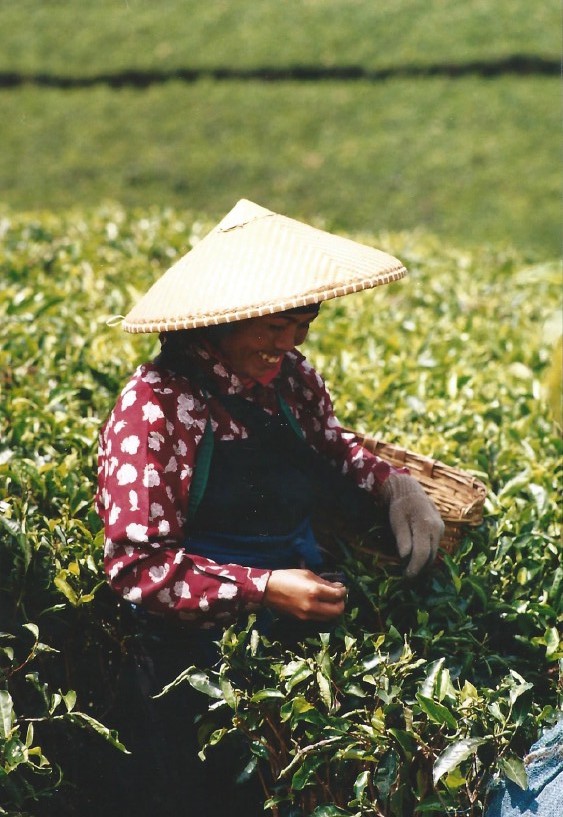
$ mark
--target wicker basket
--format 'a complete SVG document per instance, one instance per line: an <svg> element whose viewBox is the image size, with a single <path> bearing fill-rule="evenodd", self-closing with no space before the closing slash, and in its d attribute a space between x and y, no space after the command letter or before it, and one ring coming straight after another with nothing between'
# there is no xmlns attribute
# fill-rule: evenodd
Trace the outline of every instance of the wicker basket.
<svg viewBox="0 0 563 817"><path fill-rule="evenodd" d="M467 526L477 526L482 522L484 502L486 495L486 486L470 474L438 461L409 451L401 447L370 436L352 432L367 450L394 466L408 468L412 476L416 478L434 501L445 523L445 532L440 546L448 552L453 552L458 546Z"/></svg>

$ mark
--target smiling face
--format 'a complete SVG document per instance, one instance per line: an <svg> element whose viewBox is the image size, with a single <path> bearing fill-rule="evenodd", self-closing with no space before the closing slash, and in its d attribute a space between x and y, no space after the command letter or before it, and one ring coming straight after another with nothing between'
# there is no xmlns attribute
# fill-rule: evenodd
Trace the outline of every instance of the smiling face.
<svg viewBox="0 0 563 817"><path fill-rule="evenodd" d="M281 313L253 318L234 324L231 331L221 339L219 344L220 350L239 377L259 379L267 376L278 369L284 354L302 343L306 339L310 325L317 315L316 311L297 314Z"/></svg>

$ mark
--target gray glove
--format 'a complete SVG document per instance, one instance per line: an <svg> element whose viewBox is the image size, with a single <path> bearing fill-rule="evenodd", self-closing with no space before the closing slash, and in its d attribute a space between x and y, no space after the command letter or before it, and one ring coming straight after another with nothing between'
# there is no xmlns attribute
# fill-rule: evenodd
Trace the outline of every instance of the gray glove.
<svg viewBox="0 0 563 817"><path fill-rule="evenodd" d="M432 500L425 492L416 479L408 474L392 473L382 485L382 496L388 507L390 525L395 536L398 552L402 560L409 560L404 574L410 578L414 577L426 566L434 560L445 526Z"/></svg>

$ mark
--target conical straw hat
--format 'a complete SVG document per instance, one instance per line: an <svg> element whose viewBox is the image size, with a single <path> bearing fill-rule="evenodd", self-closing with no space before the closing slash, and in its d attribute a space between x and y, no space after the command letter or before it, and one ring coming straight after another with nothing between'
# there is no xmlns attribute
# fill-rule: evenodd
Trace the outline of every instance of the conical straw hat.
<svg viewBox="0 0 563 817"><path fill-rule="evenodd" d="M311 304L398 280L407 273L399 260L381 251L312 227L290 218L272 212L243 198L220 223L189 252L174 264L150 289L124 319L123 326L129 332L155 332L194 328L237 321Z"/></svg>

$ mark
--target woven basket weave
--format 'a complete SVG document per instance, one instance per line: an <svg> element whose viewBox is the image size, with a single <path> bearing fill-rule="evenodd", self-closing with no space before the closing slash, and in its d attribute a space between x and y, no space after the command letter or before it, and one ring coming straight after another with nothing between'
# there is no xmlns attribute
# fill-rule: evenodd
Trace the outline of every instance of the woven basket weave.
<svg viewBox="0 0 563 817"><path fill-rule="evenodd" d="M396 445L387 443L374 437L353 432L365 448L382 459L394 466L408 468L412 476L416 478L435 503L445 524L445 532L440 546L448 552L453 552L459 545L467 526L477 526L482 522L484 502L486 495L486 486L470 474L461 470L447 465L442 462L415 453Z"/></svg>

